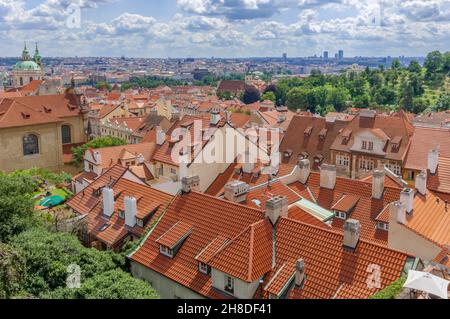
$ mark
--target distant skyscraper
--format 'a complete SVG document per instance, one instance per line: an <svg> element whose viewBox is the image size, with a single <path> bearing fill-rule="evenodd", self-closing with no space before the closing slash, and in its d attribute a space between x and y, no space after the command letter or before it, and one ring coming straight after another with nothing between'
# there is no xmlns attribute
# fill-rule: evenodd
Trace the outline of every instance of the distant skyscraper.
<svg viewBox="0 0 450 319"><path fill-rule="evenodd" d="M287 53L283 53L282 57L283 56L284 63L285 62L287 62Z"/></svg>
<svg viewBox="0 0 450 319"><path fill-rule="evenodd" d="M343 59L344 57L344 51L343 50L339 50L338 54L339 58L339 59Z"/></svg>
<svg viewBox="0 0 450 319"><path fill-rule="evenodd" d="M338 53L335 53L334 57L337 59L338 57Z"/></svg>
<svg viewBox="0 0 450 319"><path fill-rule="evenodd" d="M324 59L328 59L329 57L329 52L328 51L324 51L323 53L323 57Z"/></svg>

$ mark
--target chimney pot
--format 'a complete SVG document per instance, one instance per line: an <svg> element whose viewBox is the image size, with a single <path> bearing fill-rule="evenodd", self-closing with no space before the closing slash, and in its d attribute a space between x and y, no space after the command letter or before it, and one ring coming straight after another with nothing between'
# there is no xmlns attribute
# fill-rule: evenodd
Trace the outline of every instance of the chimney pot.
<svg viewBox="0 0 450 319"><path fill-rule="evenodd" d="M136 223L137 203L136 198L128 196L125 196L124 199L125 220L125 224L130 227L134 227Z"/></svg>
<svg viewBox="0 0 450 319"><path fill-rule="evenodd" d="M299 179L300 183L305 184L306 184L310 174L310 163L309 159L303 159L299 161L298 164L300 171L300 175Z"/></svg>
<svg viewBox="0 0 450 319"><path fill-rule="evenodd" d="M422 171L416 176L415 185L415 186L419 193L425 196L426 195L427 181L427 175L426 171Z"/></svg>
<svg viewBox="0 0 450 319"><path fill-rule="evenodd" d="M384 188L385 172L382 170L376 170L373 172L372 189L372 197L376 199L381 199L383 196Z"/></svg>
<svg viewBox="0 0 450 319"><path fill-rule="evenodd" d="M104 187L102 190L103 198L103 214L108 217L111 217L114 211L114 190L108 187Z"/></svg>
<svg viewBox="0 0 450 319"><path fill-rule="evenodd" d="M320 168L320 187L330 189L334 189L336 181L336 166L334 165L326 164L322 164Z"/></svg>
<svg viewBox="0 0 450 319"><path fill-rule="evenodd" d="M359 221L354 219L347 219L344 224L344 228L343 245L350 248L355 249L359 240L361 226Z"/></svg>
<svg viewBox="0 0 450 319"><path fill-rule="evenodd" d="M288 213L288 200L286 196L275 196L266 201L266 217L268 217L271 221L273 225L275 225L279 218L282 217L287 217Z"/></svg>
<svg viewBox="0 0 450 319"><path fill-rule="evenodd" d="M234 181L231 181L226 184L224 188L225 192L224 196L227 200L238 203L243 202L246 200L248 192L249 192L249 185L242 181L236 181L238 180Z"/></svg>
<svg viewBox="0 0 450 319"><path fill-rule="evenodd" d="M434 175L436 172L438 166L439 158L439 152L437 149L433 149L429 151L428 156L428 170L430 170L430 173Z"/></svg>
<svg viewBox="0 0 450 319"><path fill-rule="evenodd" d="M194 175L196 176L186 177L182 177L182 192L184 193L188 193L191 191L198 191L199 189L199 185L200 179L198 175Z"/></svg>
<svg viewBox="0 0 450 319"><path fill-rule="evenodd" d="M414 201L414 190L410 188L406 188L402 190L400 194L400 201L405 205L406 211L408 214L412 212L413 211Z"/></svg>
<svg viewBox="0 0 450 319"><path fill-rule="evenodd" d="M295 285L300 287L303 283L305 278L305 263L303 259L301 258L297 260L296 265L295 281Z"/></svg>

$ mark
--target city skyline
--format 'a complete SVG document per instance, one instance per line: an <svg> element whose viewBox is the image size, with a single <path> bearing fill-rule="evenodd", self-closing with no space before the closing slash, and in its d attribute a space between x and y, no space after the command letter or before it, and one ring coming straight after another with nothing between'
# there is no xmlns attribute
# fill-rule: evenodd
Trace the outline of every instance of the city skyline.
<svg viewBox="0 0 450 319"><path fill-rule="evenodd" d="M450 35L450 0L418 1L381 1L377 3L366 1L343 0L323 1L316 0L294 1L260 0L218 1L203 0L153 1L121 0L42 0L20 1L0 0L0 35L2 56L14 57L22 50L24 40L31 48L37 40L45 56L54 57L85 56L164 58L199 57L241 58L252 57L281 57L285 51L289 57L321 56L323 51L328 51L331 57L342 48L346 57L361 56L423 56L433 49L444 51L449 50L447 39Z"/></svg>

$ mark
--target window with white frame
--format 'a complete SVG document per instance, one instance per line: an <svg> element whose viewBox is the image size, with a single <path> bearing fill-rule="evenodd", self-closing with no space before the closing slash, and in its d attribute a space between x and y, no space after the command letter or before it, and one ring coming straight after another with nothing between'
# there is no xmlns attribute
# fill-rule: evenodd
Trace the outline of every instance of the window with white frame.
<svg viewBox="0 0 450 319"><path fill-rule="evenodd" d="M401 166L397 164L386 164L386 167L397 175L400 176L401 174Z"/></svg>
<svg viewBox="0 0 450 319"><path fill-rule="evenodd" d="M173 257L173 250L166 246L160 245L160 253L171 258Z"/></svg>
<svg viewBox="0 0 450 319"><path fill-rule="evenodd" d="M209 274L210 269L208 265L204 263L200 262L199 263L199 271L205 274Z"/></svg>
<svg viewBox="0 0 450 319"><path fill-rule="evenodd" d="M359 169L364 170L369 170L369 171L374 169L374 161L371 159L360 159L359 162Z"/></svg>
<svg viewBox="0 0 450 319"><path fill-rule="evenodd" d="M144 224L142 219L140 219L136 218L136 223L139 227L143 227L143 223Z"/></svg>
<svg viewBox="0 0 450 319"><path fill-rule="evenodd" d="M337 217L337 218L345 220L346 218L346 214L345 212L335 211L335 217Z"/></svg>
<svg viewBox="0 0 450 319"><path fill-rule="evenodd" d="M345 155L336 155L336 164L339 166L349 166L349 156Z"/></svg>
<svg viewBox="0 0 450 319"><path fill-rule="evenodd" d="M360 147L364 150L373 150L374 144L372 141L362 141L362 147Z"/></svg>
<svg viewBox="0 0 450 319"><path fill-rule="evenodd" d="M387 231L389 230L389 226L388 223L380 222L377 223L377 228L383 230Z"/></svg>
<svg viewBox="0 0 450 319"><path fill-rule="evenodd" d="M119 217L123 219L125 218L125 212L122 210L120 210L119 213Z"/></svg>
<svg viewBox="0 0 450 319"><path fill-rule="evenodd" d="M230 276L226 275L225 274L224 289L224 290L232 294L234 293L234 278Z"/></svg>

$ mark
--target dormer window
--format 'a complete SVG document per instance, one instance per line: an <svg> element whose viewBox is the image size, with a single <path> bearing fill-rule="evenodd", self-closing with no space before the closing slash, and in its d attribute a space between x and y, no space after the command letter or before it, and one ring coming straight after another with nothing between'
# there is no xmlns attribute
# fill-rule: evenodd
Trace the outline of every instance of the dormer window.
<svg viewBox="0 0 450 319"><path fill-rule="evenodd" d="M389 226L388 223L380 222L379 223L378 221L377 226L378 229L387 231L389 230Z"/></svg>
<svg viewBox="0 0 450 319"><path fill-rule="evenodd" d="M347 216L347 214L345 212L335 211L335 217L343 220L346 220Z"/></svg>
<svg viewBox="0 0 450 319"><path fill-rule="evenodd" d="M306 136L310 136L312 132L313 128L314 127L310 126L306 128L304 132L305 137Z"/></svg>
<svg viewBox="0 0 450 319"><path fill-rule="evenodd" d="M202 262L199 262L198 267L199 267L199 271L204 274L208 275L210 272L210 267L206 264Z"/></svg>
<svg viewBox="0 0 450 319"><path fill-rule="evenodd" d="M365 150L369 150L369 151L373 150L373 142L371 141L362 141L362 149Z"/></svg>
<svg viewBox="0 0 450 319"><path fill-rule="evenodd" d="M170 248L166 246L160 245L160 253L168 257L173 258L173 249L170 249Z"/></svg>
<svg viewBox="0 0 450 319"><path fill-rule="evenodd" d="M234 294L234 278L228 275L225 275L224 280L224 290L229 293Z"/></svg>
<svg viewBox="0 0 450 319"><path fill-rule="evenodd" d="M143 227L144 223L142 219L136 218L136 223L139 227Z"/></svg>
<svg viewBox="0 0 450 319"><path fill-rule="evenodd" d="M124 219L125 219L125 214L124 210L120 210L119 213L119 218Z"/></svg>

